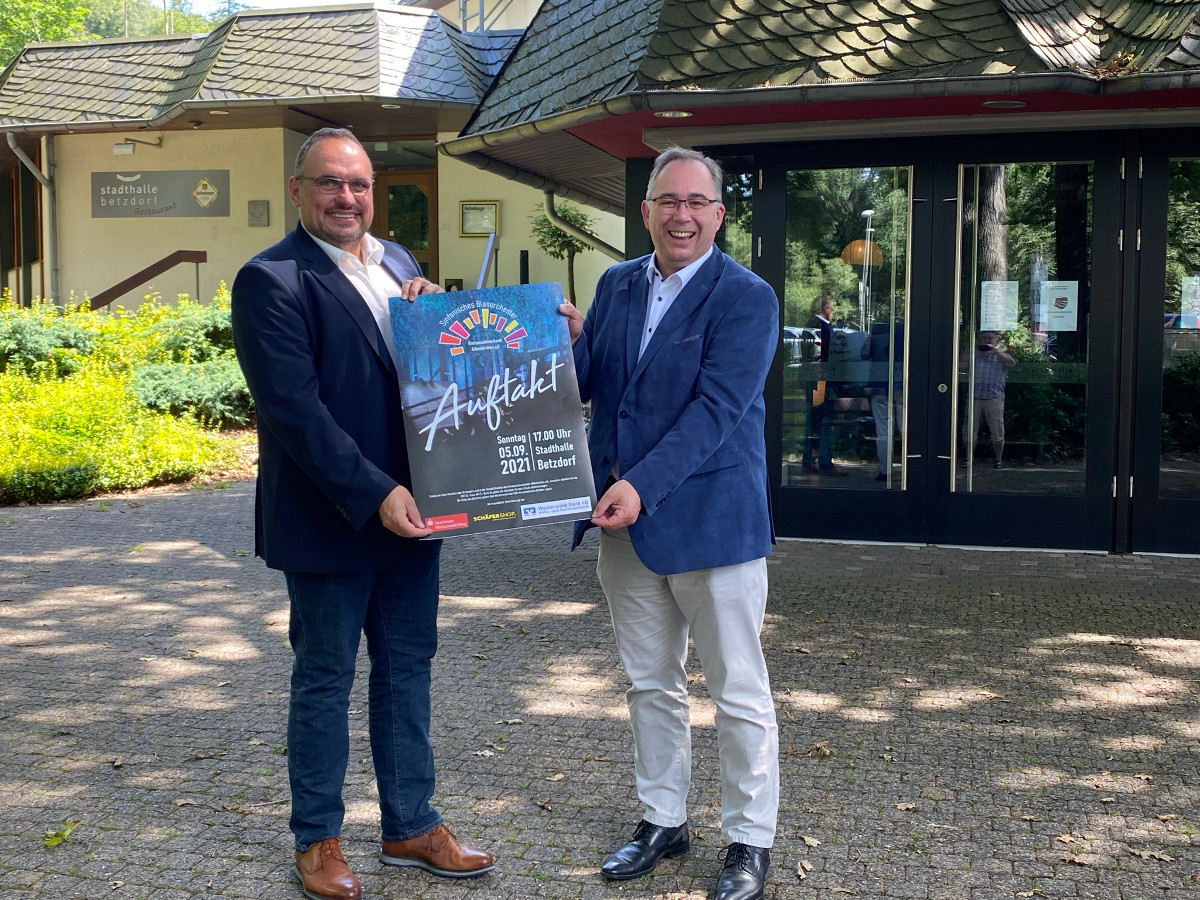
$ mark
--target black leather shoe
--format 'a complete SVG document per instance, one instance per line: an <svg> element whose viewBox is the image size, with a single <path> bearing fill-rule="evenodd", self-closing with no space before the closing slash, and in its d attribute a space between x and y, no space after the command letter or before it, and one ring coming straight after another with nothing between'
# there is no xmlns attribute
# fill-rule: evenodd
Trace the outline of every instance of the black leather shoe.
<svg viewBox="0 0 1200 900"><path fill-rule="evenodd" d="M769 849L754 847L739 843L733 843L721 853L719 858L724 858L724 867L718 880L715 900L761 900L764 895L765 880L770 860Z"/></svg>
<svg viewBox="0 0 1200 900"><path fill-rule="evenodd" d="M686 822L677 827L665 828L642 820L637 827L631 842L608 856L602 864L600 871L605 878L611 880L628 880L640 877L653 871L659 860L665 857L675 857L686 853L690 846L688 827Z"/></svg>

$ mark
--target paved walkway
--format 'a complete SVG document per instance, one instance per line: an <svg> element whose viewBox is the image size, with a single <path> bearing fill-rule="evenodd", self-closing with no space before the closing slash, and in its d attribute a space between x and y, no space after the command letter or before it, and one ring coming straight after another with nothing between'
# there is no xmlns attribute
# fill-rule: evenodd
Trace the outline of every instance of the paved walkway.
<svg viewBox="0 0 1200 900"><path fill-rule="evenodd" d="M783 785L781 828L767 893L768 898L1086 898L1132 900L1200 898L1200 560L791 543L774 556L765 643L779 710ZM102 900L219 898L301 900L290 870L284 728L289 660L282 579L252 557L252 485L239 482L222 489L148 493L74 504L0 510L0 899ZM564 528L554 527L445 542L441 648L435 667L434 730L440 777L437 802L458 835L498 855L496 872L460 884L380 866L362 687L356 687L344 847L370 898L702 900L711 894L720 846L712 707L695 675L694 851L635 883L610 887L595 872L604 852L623 842L637 818L622 679L594 570L595 542L570 554ZM58 847L42 844L66 819L79 823Z"/></svg>

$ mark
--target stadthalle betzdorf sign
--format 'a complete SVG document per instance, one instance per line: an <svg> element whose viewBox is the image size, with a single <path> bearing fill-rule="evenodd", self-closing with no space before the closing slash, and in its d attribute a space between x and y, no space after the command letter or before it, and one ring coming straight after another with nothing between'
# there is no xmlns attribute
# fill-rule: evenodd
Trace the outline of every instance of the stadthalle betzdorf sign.
<svg viewBox="0 0 1200 900"><path fill-rule="evenodd" d="M229 217L229 170L176 170L170 171L112 172L92 172L92 218L141 217Z"/></svg>

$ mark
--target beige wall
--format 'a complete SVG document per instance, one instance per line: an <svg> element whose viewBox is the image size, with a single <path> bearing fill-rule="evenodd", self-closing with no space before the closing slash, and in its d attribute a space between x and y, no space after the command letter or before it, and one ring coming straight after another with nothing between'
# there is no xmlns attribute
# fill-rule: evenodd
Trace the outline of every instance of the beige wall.
<svg viewBox="0 0 1200 900"><path fill-rule="evenodd" d="M476 286L487 238L459 236L459 201L498 201L500 205L498 244L499 284L514 284L519 282L520 249L530 250L530 282L560 282L567 295L567 261L551 259L539 249L529 230L530 217L541 212L543 197L540 191L490 174L443 154L439 154L439 249L441 282L458 278L469 288ZM592 298L599 276L616 261L596 249L575 256L575 286L580 308L586 308ZM587 207L579 207L595 221L592 232L610 245L623 250L623 218ZM489 270L487 286L494 284L494 272ZM446 140L455 135L441 134L438 140Z"/></svg>
<svg viewBox="0 0 1200 900"><path fill-rule="evenodd" d="M281 238L296 220L286 193L286 178L302 137L279 129L165 132L161 149L138 144L132 156L114 156L111 147L125 137L154 141L160 132L119 132L55 137L60 267L59 286L64 300L73 290L77 300L101 292L178 249L207 251L208 262L199 266L200 300L210 300L222 279L229 285L243 261ZM230 216L217 218L91 218L91 172L215 169L230 171ZM173 301L179 293L196 294L196 265L182 264L114 302L132 308L154 290L166 301ZM269 200L269 227L248 226L247 200Z"/></svg>
<svg viewBox="0 0 1200 900"><path fill-rule="evenodd" d="M177 249L206 250L209 261L200 266L200 300L210 300L222 279L230 285L240 266L255 253L277 241L295 226L297 214L286 194L286 182L304 135L280 129L164 133L162 149L138 145L133 156L113 156L112 145L126 136L153 141L159 134L140 132L58 136L55 140L59 232L60 284L63 302L73 290L77 301L106 289ZM440 280L461 279L465 287L475 287L487 239L459 237L459 201L484 200L500 202L498 249L499 284L519 282L521 249L530 251L530 281L561 282L566 297L567 261L552 260L539 249L529 230L531 216L541 212L541 192L485 172L439 153L438 225ZM91 218L91 172L185 170L206 168L230 170L230 217L215 218ZM133 308L154 290L168 303L181 293L195 294L196 267L184 263L114 302ZM593 249L576 257L575 286L581 308L589 303L599 276L615 260ZM593 232L612 246L623 247L622 218L583 207L595 222ZM264 199L270 202L269 228L247 225L247 200ZM496 281L489 271L488 287Z"/></svg>

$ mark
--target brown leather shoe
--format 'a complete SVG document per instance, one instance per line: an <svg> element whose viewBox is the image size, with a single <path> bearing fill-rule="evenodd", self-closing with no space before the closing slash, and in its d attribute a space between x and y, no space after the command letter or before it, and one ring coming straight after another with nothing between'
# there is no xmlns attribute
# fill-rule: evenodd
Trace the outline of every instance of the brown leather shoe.
<svg viewBox="0 0 1200 900"><path fill-rule="evenodd" d="M454 878L476 877L494 869L494 859L490 854L472 849L460 843L446 825L442 824L424 834L406 841L383 843L380 858L384 864L396 866L414 866L443 877Z"/></svg>
<svg viewBox="0 0 1200 900"><path fill-rule="evenodd" d="M301 883L304 894L312 900L359 900L362 894L360 884L344 860L338 838L328 838L313 844L305 851L296 853L294 873Z"/></svg>

